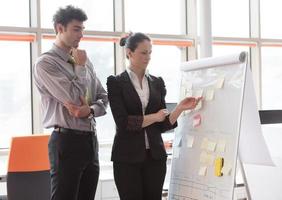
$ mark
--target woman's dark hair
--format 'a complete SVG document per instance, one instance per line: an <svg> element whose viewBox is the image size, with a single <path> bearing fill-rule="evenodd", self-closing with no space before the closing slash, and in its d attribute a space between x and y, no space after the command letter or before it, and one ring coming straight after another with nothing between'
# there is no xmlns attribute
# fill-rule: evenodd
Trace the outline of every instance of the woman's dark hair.
<svg viewBox="0 0 282 200"><path fill-rule="evenodd" d="M120 41L120 46L125 46L125 47L130 49L133 53L137 47L139 43L143 42L145 40L151 41L152 40L148 36L143 33L138 32L136 33L132 33L127 36L121 38Z"/></svg>
<svg viewBox="0 0 282 200"><path fill-rule="evenodd" d="M83 22L87 20L87 16L83 10L79 8L77 8L71 5L69 5L64 8L59 8L59 9L55 14L53 17L53 23L56 33L57 33L56 29L56 25L58 24L62 24L65 28L67 25L67 24L73 20L77 20L78 21Z"/></svg>

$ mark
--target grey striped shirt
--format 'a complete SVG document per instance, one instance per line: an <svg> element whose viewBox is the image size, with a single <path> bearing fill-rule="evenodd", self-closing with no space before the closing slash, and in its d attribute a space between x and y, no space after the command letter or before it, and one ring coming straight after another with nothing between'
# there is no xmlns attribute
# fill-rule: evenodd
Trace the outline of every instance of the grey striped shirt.
<svg viewBox="0 0 282 200"><path fill-rule="evenodd" d="M101 83L97 77L92 64L88 58L85 66L79 66L77 65L74 67L68 62L70 55L58 47L54 44L51 50L41 55L37 60L34 67L34 77L35 83L41 95L43 122L44 127L48 128L53 127L56 125L60 127L87 131L95 129L95 123L91 123L91 119L86 118L77 118L70 115L68 111L64 106L63 103L68 101L76 105L81 105L80 96L86 97L88 103L94 110L94 116L98 117L106 114L106 109L108 102L107 94Z"/></svg>

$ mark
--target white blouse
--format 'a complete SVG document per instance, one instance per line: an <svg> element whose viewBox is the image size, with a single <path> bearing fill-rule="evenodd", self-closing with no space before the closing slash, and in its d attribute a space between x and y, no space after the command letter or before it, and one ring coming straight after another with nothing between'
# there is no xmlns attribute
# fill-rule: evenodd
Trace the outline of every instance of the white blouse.
<svg viewBox="0 0 282 200"><path fill-rule="evenodd" d="M136 91L137 92L140 99L142 105L143 115L145 115L145 111L148 104L150 92L149 87L148 81L147 78L148 72L147 70L142 80L142 85L140 85L137 75L131 70L128 67L126 70L129 75L131 81ZM146 131L145 132L145 141L146 149L150 149L149 143Z"/></svg>

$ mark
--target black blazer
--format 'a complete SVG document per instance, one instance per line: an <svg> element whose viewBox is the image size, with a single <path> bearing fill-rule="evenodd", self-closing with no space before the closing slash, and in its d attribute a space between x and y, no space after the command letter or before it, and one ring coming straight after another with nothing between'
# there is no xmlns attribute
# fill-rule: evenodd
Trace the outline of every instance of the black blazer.
<svg viewBox="0 0 282 200"><path fill-rule="evenodd" d="M133 163L145 161L146 148L145 147L145 129L147 134L153 159L161 160L167 157L162 138L161 133L176 127L177 123L171 125L167 116L164 122L154 123L149 126L142 128L143 117L142 106L139 96L133 85L127 72L125 71L119 75L108 77L107 82L108 96L112 113L116 124L116 132L113 145L111 161L115 161ZM150 93L149 100L145 113L146 114L156 113L161 109L166 108L165 99L166 91L163 79L150 75L145 75L147 76Z"/></svg>

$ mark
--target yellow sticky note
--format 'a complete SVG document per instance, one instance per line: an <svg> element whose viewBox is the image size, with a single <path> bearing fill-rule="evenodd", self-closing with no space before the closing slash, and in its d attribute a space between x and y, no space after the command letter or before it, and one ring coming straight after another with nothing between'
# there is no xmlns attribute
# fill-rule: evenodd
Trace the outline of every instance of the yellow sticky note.
<svg viewBox="0 0 282 200"><path fill-rule="evenodd" d="M215 171L213 172L215 172L215 176L222 176L222 171L224 159L221 157L219 157L215 159L215 162L214 167Z"/></svg>
<svg viewBox="0 0 282 200"><path fill-rule="evenodd" d="M187 82L187 80L184 84L185 89L186 87L185 97L191 97L192 95L192 83L191 82Z"/></svg>
<svg viewBox="0 0 282 200"><path fill-rule="evenodd" d="M186 88L182 86L181 85L180 92L180 98L179 96L180 100L181 100L185 98L186 94Z"/></svg>
<svg viewBox="0 0 282 200"><path fill-rule="evenodd" d="M192 95L192 89L186 89L185 97L191 97Z"/></svg>
<svg viewBox="0 0 282 200"><path fill-rule="evenodd" d="M200 168L198 174L200 176L206 176L207 168L207 166L200 166Z"/></svg>
<svg viewBox="0 0 282 200"><path fill-rule="evenodd" d="M175 147L173 150L173 158L179 158L180 152L180 148Z"/></svg>
<svg viewBox="0 0 282 200"><path fill-rule="evenodd" d="M224 163L224 165L222 169L222 170L223 175L227 175L226 176L231 174L232 168L230 164Z"/></svg>
<svg viewBox="0 0 282 200"><path fill-rule="evenodd" d="M210 89L206 91L205 98L206 101L210 101L214 99L214 90L212 89Z"/></svg>
<svg viewBox="0 0 282 200"><path fill-rule="evenodd" d="M224 83L225 79L224 77L221 77L217 79L215 86L215 88L220 89L222 88Z"/></svg>
<svg viewBox="0 0 282 200"><path fill-rule="evenodd" d="M208 165L212 165L214 161L214 155L213 155L209 153L207 153L206 156L206 162Z"/></svg>
<svg viewBox="0 0 282 200"><path fill-rule="evenodd" d="M201 109L202 107L202 100L200 100L194 109L196 111Z"/></svg>
<svg viewBox="0 0 282 200"><path fill-rule="evenodd" d="M225 151L226 145L226 141L224 140L219 140L216 147L216 151L219 152L224 153Z"/></svg>
<svg viewBox="0 0 282 200"><path fill-rule="evenodd" d="M180 133L179 133L175 134L175 135L173 143L173 146L178 147L180 147L182 143L182 136L184 136Z"/></svg>
<svg viewBox="0 0 282 200"><path fill-rule="evenodd" d="M190 135L188 135L187 138L187 146L188 148L192 148L193 146L194 140L194 136Z"/></svg>
<svg viewBox="0 0 282 200"><path fill-rule="evenodd" d="M200 163L206 163L207 157L207 153L204 151L202 151L200 155Z"/></svg>
<svg viewBox="0 0 282 200"><path fill-rule="evenodd" d="M206 149L208 144L208 138L204 138L202 141L201 145L201 149Z"/></svg>
<svg viewBox="0 0 282 200"><path fill-rule="evenodd" d="M204 151L202 151L200 155L200 163L202 163L207 165L211 165L213 164L214 156Z"/></svg>
<svg viewBox="0 0 282 200"><path fill-rule="evenodd" d="M187 89L188 90L192 90L192 85L193 87L192 82L188 81L184 81L186 82L184 84Z"/></svg>
<svg viewBox="0 0 282 200"><path fill-rule="evenodd" d="M193 90L193 91L192 94L193 92L193 97L202 97L203 95L203 89L199 89L197 90Z"/></svg>
<svg viewBox="0 0 282 200"><path fill-rule="evenodd" d="M215 151L216 143L217 142L209 141L208 142L206 148L206 150L213 152Z"/></svg>
<svg viewBox="0 0 282 200"><path fill-rule="evenodd" d="M190 112L191 114L191 110L190 109L188 110L183 111L183 116L187 116Z"/></svg>

